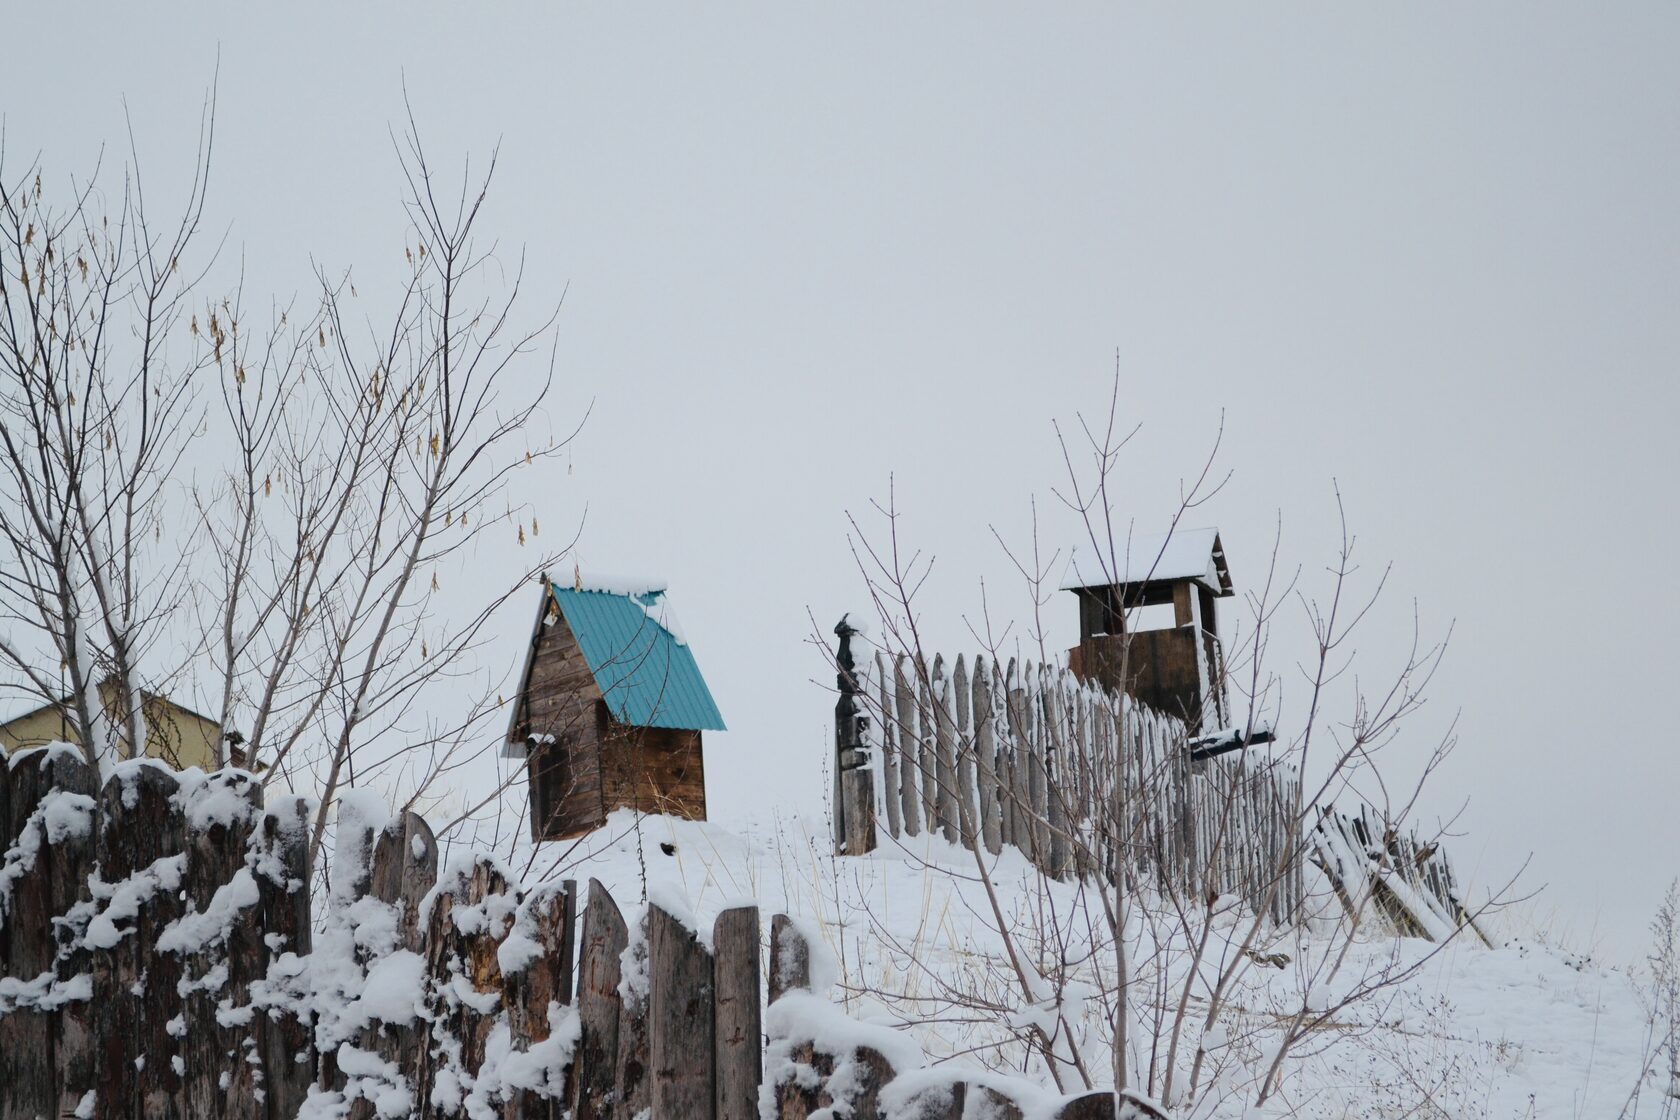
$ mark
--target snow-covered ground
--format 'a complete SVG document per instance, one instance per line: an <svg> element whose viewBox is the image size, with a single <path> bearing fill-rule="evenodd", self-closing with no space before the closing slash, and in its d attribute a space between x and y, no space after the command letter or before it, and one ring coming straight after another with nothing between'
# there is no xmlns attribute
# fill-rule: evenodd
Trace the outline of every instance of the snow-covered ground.
<svg viewBox="0 0 1680 1120"><path fill-rule="evenodd" d="M1336 1014L1287 1058L1282 1093L1263 1115L1315 1117L1604 1117L1661 1115L1666 1076L1650 1076L1634 1101L1652 1046L1635 974L1587 961L1537 940L1511 941L1493 950L1464 939L1433 955L1400 984ZM606 884L627 911L645 895L682 901L707 925L719 910L754 898L768 915L778 911L810 919L825 942L839 981L828 994L857 1019L903 1024L932 1059L974 1063L1043 1080L1017 1047L995 1046L1032 1007L990 1015L957 1015L939 998L941 985L965 986L1007 1004L999 945L969 853L928 837L863 858L834 858L822 820L769 816L737 828L620 812L566 856L560 874ZM1337 942L1322 921L1313 932L1280 933L1262 948L1288 956L1287 965L1249 968L1207 1043L1219 1087L1182 1115L1237 1117L1249 1115L1255 1068L1275 1041L1279 1018L1327 983L1302 978ZM1046 895L1026 861L1006 850L992 873L1012 923L1028 924L1039 906L1076 907L1075 887L1055 883ZM1357 938L1330 988L1416 962L1433 950L1427 942L1375 935ZM1106 1076L1100 1054L1092 1054L1098 1082ZM1101 1051L1094 1028L1086 1047ZM539 867L554 855L545 844ZM1202 997L1192 986L1193 1012Z"/></svg>

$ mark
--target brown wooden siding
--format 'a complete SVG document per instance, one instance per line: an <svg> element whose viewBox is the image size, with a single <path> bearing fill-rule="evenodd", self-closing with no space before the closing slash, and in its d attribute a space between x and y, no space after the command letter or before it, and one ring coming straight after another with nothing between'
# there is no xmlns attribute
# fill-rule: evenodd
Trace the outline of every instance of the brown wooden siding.
<svg viewBox="0 0 1680 1120"><path fill-rule="evenodd" d="M701 731L695 730L629 727L613 723L602 748L603 793L608 809L625 806L652 813L664 813L695 819L705 819L706 813Z"/></svg>
<svg viewBox="0 0 1680 1120"><path fill-rule="evenodd" d="M1163 713L1185 720L1194 731L1200 727L1201 701L1197 654L1197 632L1187 628L1141 631L1128 636L1090 637L1070 652L1070 666L1077 675L1123 691ZM1124 656L1127 680L1121 680L1121 663Z"/></svg>

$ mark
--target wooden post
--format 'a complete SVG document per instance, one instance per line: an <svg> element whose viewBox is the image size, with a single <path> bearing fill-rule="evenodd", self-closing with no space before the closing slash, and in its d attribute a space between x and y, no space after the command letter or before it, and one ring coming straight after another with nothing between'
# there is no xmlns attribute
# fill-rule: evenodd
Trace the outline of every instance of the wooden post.
<svg viewBox="0 0 1680 1120"><path fill-rule="evenodd" d="M972 844L979 833L979 822L976 810L978 798L975 758L976 754L975 741L971 731L971 714L972 692L964 656L959 653L952 678L956 724L956 792L958 821L964 844Z"/></svg>
<svg viewBox="0 0 1680 1120"><path fill-rule="evenodd" d="M914 660L913 671L916 702L915 707L918 729L918 761L922 816L927 832L934 832L939 826L939 779L935 740L935 719L930 687L930 679L925 661L918 653Z"/></svg>
<svg viewBox="0 0 1680 1120"><path fill-rule="evenodd" d="M411 810L388 823L378 837L373 850L369 890L373 896L399 909L402 934L400 947L419 952L421 939L418 917L420 903L436 883L438 856L437 844L431 828L423 818Z"/></svg>
<svg viewBox="0 0 1680 1120"><path fill-rule="evenodd" d="M900 763L893 717L889 699L888 678L883 654L877 650L875 657L876 675L881 717L880 740L880 764L882 768L884 809L887 821L888 834L895 838L902 835L902 809L899 777Z"/></svg>
<svg viewBox="0 0 1680 1120"><path fill-rule="evenodd" d="M938 792L937 807L940 833L951 843L960 843L961 835L958 813L958 779L955 761L954 718L951 708L950 682L945 675L942 655L935 654L931 694L937 755L937 770Z"/></svg>
<svg viewBox="0 0 1680 1120"><path fill-rule="evenodd" d="M774 1003L790 990L811 990L810 947L788 916L779 913L773 917L771 928L770 973L768 987L768 1003Z"/></svg>
<svg viewBox="0 0 1680 1120"><path fill-rule="evenodd" d="M853 1053L854 1073L852 1089L848 1102L851 1120L881 1120L882 1114L879 1103L879 1095L897 1072L885 1056L873 1048L861 1045ZM1003 1113L981 1113L991 1120L1020 1120L1019 1112L1012 1118Z"/></svg>
<svg viewBox="0 0 1680 1120"><path fill-rule="evenodd" d="M1082 1094L1065 1101L1056 1115L1056 1120L1116 1120L1117 1112L1117 1097L1111 1089Z"/></svg>
<svg viewBox="0 0 1680 1120"><path fill-rule="evenodd" d="M87 893L86 877L93 858L95 820L89 795L96 791L96 778L83 760L62 749L33 750L9 760L0 754L0 771L7 771L0 793L0 844L10 850L28 835L38 847L32 865L12 881L9 912L0 917L0 974L26 984L52 985L74 975L56 961L59 947L53 924ZM66 1099L73 1110L71 1074L80 1090L91 1087L92 1057L88 1003L77 1000L56 1011L22 1004L0 1021L0 1118L54 1116ZM49 826L47 803L75 797L86 832ZM74 963L86 967L83 954Z"/></svg>
<svg viewBox="0 0 1680 1120"><path fill-rule="evenodd" d="M715 982L715 1113L717 1120L757 1120L758 1094L762 1077L763 1042L760 1016L759 911L750 906L725 910L715 921L713 935Z"/></svg>
<svg viewBox="0 0 1680 1120"><path fill-rule="evenodd" d="M1010 781L1006 782L1003 809L1008 826L1005 831L1005 840L1019 848L1026 858L1032 858L1033 848L1032 809L1032 790L1028 776L1032 770L1032 733L1026 724L1028 703L1023 675L1016 667L1015 658L1011 657L1005 686L1010 707Z"/></svg>
<svg viewBox="0 0 1680 1120"><path fill-rule="evenodd" d="M997 742L993 716L992 665L982 657L976 657L973 685L973 712L977 758L978 797L981 835L987 851L994 855L1001 851L1000 813Z"/></svg>
<svg viewBox="0 0 1680 1120"><path fill-rule="evenodd" d="M64 794L87 798L87 832L67 832L52 842L49 908L55 916L67 915L77 905L91 900L89 881L97 856L99 779L97 770L79 755L58 751L48 765L51 787ZM79 1000L67 1003L54 1015L54 1058L60 1097L60 1114L73 1113L87 1090L93 1089L96 1079L97 1038L94 1034L94 1009L89 1001ZM90 972L91 956L85 946L64 944L70 940L67 930L58 933L57 981L66 982ZM0 760L0 769L6 769L5 760Z"/></svg>
<svg viewBox="0 0 1680 1120"><path fill-rule="evenodd" d="M713 959L692 931L657 905L648 905L649 968L649 1038L652 1120L712 1120L716 1103L713 1070L715 1038L715 987Z"/></svg>
<svg viewBox="0 0 1680 1120"><path fill-rule="evenodd" d="M985 1086L974 1086L971 1091L973 1096L981 1103L976 1113L991 1120L1023 1120L1023 1112L1017 1101Z"/></svg>
<svg viewBox="0 0 1680 1120"><path fill-rule="evenodd" d="M101 941L93 951L95 1031L98 1041L96 1120L123 1120L134 1115L171 1120L179 1115L180 1079L171 1060L179 1049L169 1023L184 1011L178 985L181 978L180 958L153 950L157 936L181 915L180 887L184 864L185 820L173 798L180 786L176 776L159 764L124 770L105 784L100 797L102 825L98 845L101 876L108 884L130 880L150 891L132 919L98 931ZM115 933L115 944L103 943Z"/></svg>
<svg viewBox="0 0 1680 1120"><path fill-rule="evenodd" d="M250 1006L250 984L265 977L268 953L259 924L259 893L250 902L251 910L228 916L225 940L219 933L189 951L168 950L182 960L183 980L189 989L184 1008L184 1030L177 1044L182 1060L181 1113L187 1117L218 1115L251 1116L258 1113L256 1065L244 1059L258 1050L253 1028L235 1020L240 1013L255 1016ZM214 912L220 894L245 870L247 848L261 815L262 790L254 777L245 771L229 769L212 773L197 796L213 799L225 796L239 807L235 811L198 820L188 813L186 893L195 913Z"/></svg>
<svg viewBox="0 0 1680 1120"><path fill-rule="evenodd" d="M290 952L302 958L311 951L310 878L308 843L309 802L302 797L287 798L264 813L258 841L267 857L256 862L260 920L271 959ZM292 1009L258 1016L257 1029L262 1066L267 1120L290 1120L297 1115L315 1078L315 1053L307 1026Z"/></svg>
<svg viewBox="0 0 1680 1120"><path fill-rule="evenodd" d="M628 941L628 929L615 902L599 881L591 879L584 916L578 964L578 1008L581 1030L571 1077L569 1098L575 1120L603 1120L611 1114L616 1081L620 1011L620 961Z"/></svg>
<svg viewBox="0 0 1680 1120"><path fill-rule="evenodd" d="M896 1120L961 1120L964 1114L967 1085L964 1081L954 1081L947 1086L935 1085L922 1090L905 1103L904 1107L894 1113Z"/></svg>
<svg viewBox="0 0 1680 1120"><path fill-rule="evenodd" d="M913 837L920 834L923 817L921 810L922 800L921 791L926 780L921 768L919 741L914 726L915 712L912 691L904 670L905 660L903 654L894 658L893 675L898 742L902 761L900 772L901 812L905 834Z"/></svg>
<svg viewBox="0 0 1680 1120"><path fill-rule="evenodd" d="M455 924L453 913L456 906L481 906L494 896L517 894L494 863L480 858L467 872L457 872L437 887L426 931L426 965L433 990L444 991L465 983L474 994L497 993L496 1001L482 1009L464 999L435 1007L434 1031L443 1031L458 1044L441 1053L430 1051L418 1082L421 1103L429 1102L440 1072L448 1071L464 1079L478 1076L484 1062L488 1038L493 1027L504 984L497 953L516 909L516 904L485 906L485 913L508 915L492 925L475 924L469 934Z"/></svg>
<svg viewBox="0 0 1680 1120"><path fill-rule="evenodd" d="M1045 723L1045 828L1048 839L1048 873L1053 879L1064 880L1070 871L1070 848L1068 834L1070 823L1068 804L1072 789L1067 762L1070 753L1067 716L1058 679L1046 666L1043 675Z"/></svg>
<svg viewBox="0 0 1680 1120"><path fill-rule="evenodd" d="M835 822L837 854L862 856L876 847L875 829L874 782L866 734L869 717L861 710L858 698L861 694L851 643L858 632L844 616L834 629L840 640L836 656L839 696L836 706L836 781L838 814Z"/></svg>
<svg viewBox="0 0 1680 1120"><path fill-rule="evenodd" d="M617 1050L614 1079L616 1094L610 1115L625 1120L635 1120L650 1108L651 1097L650 1072L650 1010L648 992L626 996L620 1003ZM637 943L631 950L639 955L644 977L648 966L648 908L644 908Z"/></svg>
<svg viewBox="0 0 1680 1120"><path fill-rule="evenodd" d="M515 926L538 944L541 950L522 968L502 973L502 1001L507 1010L510 1037L516 1049L526 1050L550 1037L548 1013L550 1005L570 1003L572 929L576 882L566 879L561 884L539 886L523 899ZM530 1090L522 1090L506 1103L503 1114L509 1120L544 1117L552 1111L549 1098ZM568 1066L568 1080L574 1073ZM563 1090L558 1100L566 1099Z"/></svg>
<svg viewBox="0 0 1680 1120"><path fill-rule="evenodd" d="M58 1106L51 1015L43 1011L21 1009L0 1017L0 1084L7 1088L0 1100L0 1117L11 1120L50 1115ZM55 947L51 936L50 861L36 857L31 868L12 883L9 911L4 916L5 958L0 960L0 973L27 984L51 971ZM22 755L8 768L8 759L0 756L0 767L11 770L8 818L0 821L0 835L8 848L23 847L25 835L44 848L45 831L38 809L50 792L49 779L44 771L49 755L45 750Z"/></svg>

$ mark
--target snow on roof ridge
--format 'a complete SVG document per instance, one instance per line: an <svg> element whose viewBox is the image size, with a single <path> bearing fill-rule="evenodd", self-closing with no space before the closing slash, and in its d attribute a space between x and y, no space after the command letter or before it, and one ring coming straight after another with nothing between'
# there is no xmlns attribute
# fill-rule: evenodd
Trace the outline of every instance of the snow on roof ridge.
<svg viewBox="0 0 1680 1120"><path fill-rule="evenodd" d="M1134 533L1113 542L1115 572L1105 572L1105 559L1099 556L1091 560L1087 570L1082 570L1081 559L1092 555L1089 545L1073 549L1060 586L1060 590L1076 590L1087 587L1161 580L1199 579L1218 590L1218 578L1209 579L1216 569L1212 561L1220 532L1215 525L1197 528L1176 528L1166 533Z"/></svg>
<svg viewBox="0 0 1680 1120"><path fill-rule="evenodd" d="M616 574L594 571L574 570L569 579L563 576L550 580L556 588L562 590L603 593L631 597L661 594L667 591L670 581L657 577Z"/></svg>

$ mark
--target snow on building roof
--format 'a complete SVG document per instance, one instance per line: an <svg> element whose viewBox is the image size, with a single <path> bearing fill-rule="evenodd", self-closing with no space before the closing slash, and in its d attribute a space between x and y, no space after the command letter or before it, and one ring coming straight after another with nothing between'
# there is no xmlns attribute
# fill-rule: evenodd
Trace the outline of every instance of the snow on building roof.
<svg viewBox="0 0 1680 1120"><path fill-rule="evenodd" d="M700 730L726 730L725 725L666 597L662 580L658 588L649 587L646 581L593 581L604 589L578 588L579 579L571 586L552 584L552 593L615 720L625 725Z"/></svg>
<svg viewBox="0 0 1680 1120"><path fill-rule="evenodd" d="M1099 555L1089 548L1075 550L1061 585L1061 590L1077 590L1091 587L1194 579L1222 598L1234 593L1217 528L1177 529L1169 534L1134 534L1128 539L1114 542L1113 556Z"/></svg>

